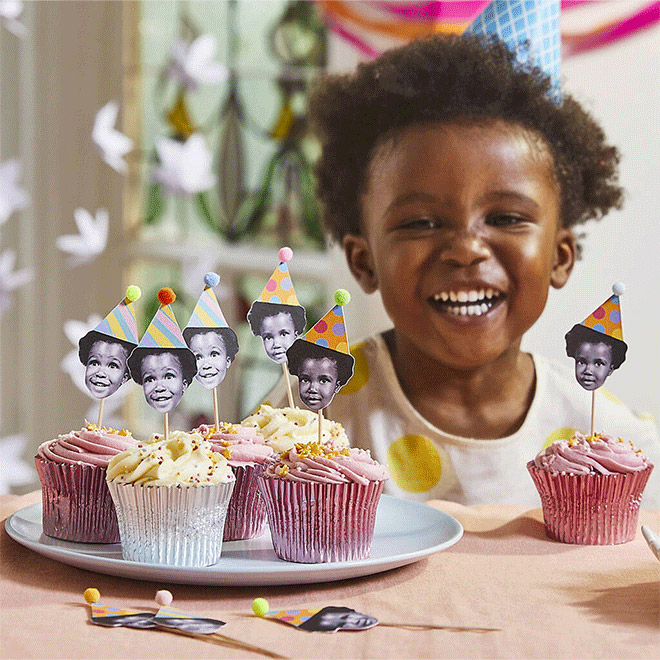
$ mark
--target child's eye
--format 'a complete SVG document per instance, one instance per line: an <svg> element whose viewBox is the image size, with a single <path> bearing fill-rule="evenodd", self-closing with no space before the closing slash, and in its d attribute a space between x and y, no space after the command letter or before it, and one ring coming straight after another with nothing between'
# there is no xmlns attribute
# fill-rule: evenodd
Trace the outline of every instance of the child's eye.
<svg viewBox="0 0 660 660"><path fill-rule="evenodd" d="M319 379L322 384L326 384L331 382L331 380L329 377L323 376Z"/></svg>
<svg viewBox="0 0 660 660"><path fill-rule="evenodd" d="M150 383L154 381L156 379L152 376L150 375L144 377L143 380L144 383Z"/></svg>
<svg viewBox="0 0 660 660"><path fill-rule="evenodd" d="M487 222L489 225L497 227L506 227L518 225L527 221L526 218L512 214L500 213L502 214L496 214L488 217Z"/></svg>
<svg viewBox="0 0 660 660"><path fill-rule="evenodd" d="M91 367L92 366L99 366L100 364L100 362L96 359L90 359L89 363Z"/></svg>
<svg viewBox="0 0 660 660"><path fill-rule="evenodd" d="M211 352L211 357L217 357L221 354L219 352L214 350L214 351Z"/></svg>
<svg viewBox="0 0 660 660"><path fill-rule="evenodd" d="M285 337L289 335L291 333L287 330L281 330L279 335Z"/></svg>
<svg viewBox="0 0 660 660"><path fill-rule="evenodd" d="M300 376L299 380L300 380L301 383L306 383L310 382L310 381L309 377L305 376Z"/></svg>
<svg viewBox="0 0 660 660"><path fill-rule="evenodd" d="M423 217L409 219L403 222L400 226L402 229L411 230L426 230L440 228L440 222L436 218L429 216L425 216Z"/></svg>
<svg viewBox="0 0 660 660"><path fill-rule="evenodd" d="M165 374L165 378L168 380L171 380L175 378L176 376L177 375L172 372L169 372Z"/></svg>

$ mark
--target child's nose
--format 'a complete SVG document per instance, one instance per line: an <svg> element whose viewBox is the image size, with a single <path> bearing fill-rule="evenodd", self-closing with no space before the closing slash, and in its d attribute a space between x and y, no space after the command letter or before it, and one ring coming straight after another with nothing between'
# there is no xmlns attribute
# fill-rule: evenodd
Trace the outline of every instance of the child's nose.
<svg viewBox="0 0 660 660"><path fill-rule="evenodd" d="M474 230L462 230L454 232L452 236L448 237L440 254L440 259L444 262L452 265L466 267L487 260L491 255L491 250L480 235Z"/></svg>

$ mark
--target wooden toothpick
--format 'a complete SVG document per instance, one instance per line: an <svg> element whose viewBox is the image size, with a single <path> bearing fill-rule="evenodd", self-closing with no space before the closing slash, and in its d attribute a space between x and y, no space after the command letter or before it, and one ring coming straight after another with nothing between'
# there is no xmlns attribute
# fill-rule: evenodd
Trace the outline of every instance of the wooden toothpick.
<svg viewBox="0 0 660 660"><path fill-rule="evenodd" d="M594 434L594 429L595 407L595 396L596 390L592 390L591 407L591 432L590 434L593 438Z"/></svg>
<svg viewBox="0 0 660 660"><path fill-rule="evenodd" d="M218 407L217 390L216 386L212 391L213 400L214 414L214 422L216 434L219 430L219 418Z"/></svg>
<svg viewBox="0 0 660 660"><path fill-rule="evenodd" d="M99 411L97 424L97 428L100 429L102 426L102 421L104 406L104 399L103 397L100 401Z"/></svg>
<svg viewBox="0 0 660 660"><path fill-rule="evenodd" d="M164 434L166 443L169 439L169 427L168 412L164 413Z"/></svg>
<svg viewBox="0 0 660 660"><path fill-rule="evenodd" d="M290 375L287 363L283 361L282 366L283 372L286 386L289 405L292 409L294 406L293 394L290 380Z"/></svg>

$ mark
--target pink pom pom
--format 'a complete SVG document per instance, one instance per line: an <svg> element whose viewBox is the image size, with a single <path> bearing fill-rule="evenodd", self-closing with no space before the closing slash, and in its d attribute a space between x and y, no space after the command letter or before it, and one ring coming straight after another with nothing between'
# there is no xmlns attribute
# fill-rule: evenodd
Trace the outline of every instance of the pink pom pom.
<svg viewBox="0 0 660 660"><path fill-rule="evenodd" d="M278 255L280 262L286 262L290 261L293 255L293 251L288 247L283 247L279 250Z"/></svg>
<svg viewBox="0 0 660 660"><path fill-rule="evenodd" d="M156 594L155 599L156 603L161 606L165 607L170 605L173 600L173 596L170 591L166 590L159 590Z"/></svg>

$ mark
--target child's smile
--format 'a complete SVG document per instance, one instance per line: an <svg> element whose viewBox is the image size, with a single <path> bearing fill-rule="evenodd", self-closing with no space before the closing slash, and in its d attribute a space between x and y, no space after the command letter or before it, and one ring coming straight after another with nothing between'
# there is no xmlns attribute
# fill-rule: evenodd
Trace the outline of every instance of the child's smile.
<svg viewBox="0 0 660 660"><path fill-rule="evenodd" d="M96 398L105 398L115 392L129 377L127 366L127 350L119 342L99 340L95 342L90 349L85 372L85 380L87 387Z"/></svg>
<svg viewBox="0 0 660 660"><path fill-rule="evenodd" d="M224 379L231 361L228 357L224 341L219 333L210 331L193 335L190 340L189 347L195 355L198 369L196 377L205 388L212 389L218 386Z"/></svg>
<svg viewBox="0 0 660 660"><path fill-rule="evenodd" d="M159 353L149 354L143 358L141 367L143 388L146 400L153 408L162 413L169 412L178 405L188 385L183 376L183 370L180 359L171 352L164 351Z"/></svg>
<svg viewBox="0 0 660 660"><path fill-rule="evenodd" d="M520 127L494 122L413 126L378 147L373 158L362 199L364 236L346 238L344 244L354 272L366 290L378 288L396 329L397 345L404 344L450 368L465 369L487 364L511 350L517 354L521 337L535 322L544 308L549 286L564 285L575 257L571 232L560 227L559 191L553 176L551 155L542 141Z"/></svg>

